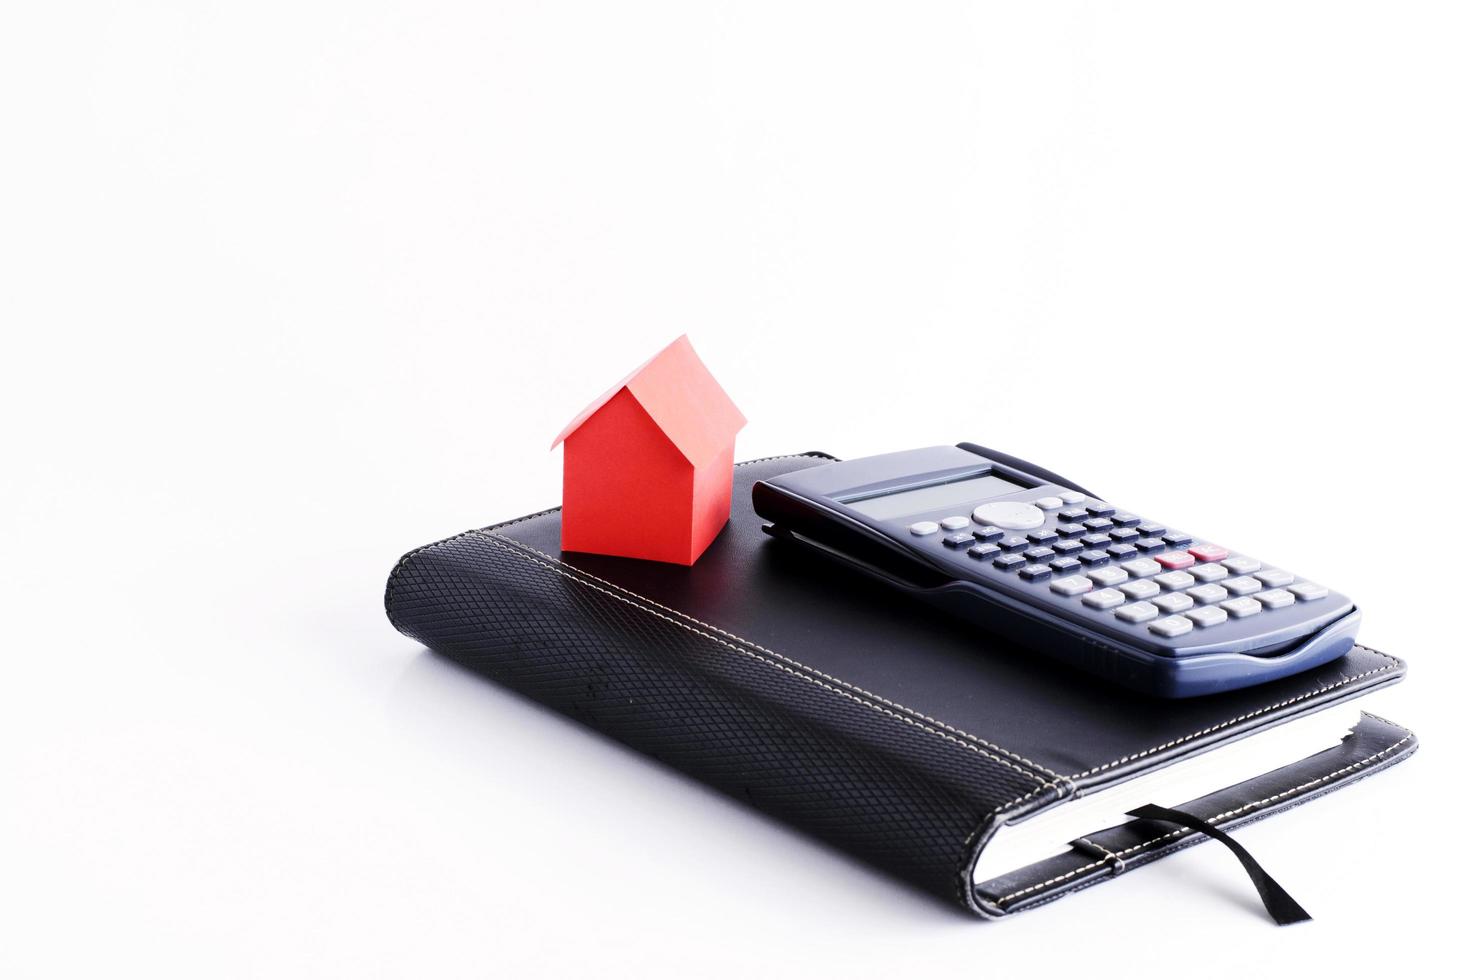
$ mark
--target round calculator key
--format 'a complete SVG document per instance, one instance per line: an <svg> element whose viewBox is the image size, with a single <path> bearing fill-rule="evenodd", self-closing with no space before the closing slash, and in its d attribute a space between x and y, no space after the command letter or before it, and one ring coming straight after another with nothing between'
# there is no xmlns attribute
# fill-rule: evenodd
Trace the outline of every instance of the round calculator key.
<svg viewBox="0 0 1480 980"><path fill-rule="evenodd" d="M992 525L1011 530L1027 530L1041 526L1046 518L1044 512L1030 503L1019 501L993 501L978 506L973 512L973 519L979 524Z"/></svg>
<svg viewBox="0 0 1480 980"><path fill-rule="evenodd" d="M1084 604L1096 609L1103 610L1110 609L1123 604L1126 600L1126 596L1117 589L1105 588L1086 594L1083 599Z"/></svg>
<svg viewBox="0 0 1480 980"><path fill-rule="evenodd" d="M1287 590L1280 588L1257 593L1254 597L1267 608L1274 609L1282 608L1294 604L1296 600L1294 594Z"/></svg>
<svg viewBox="0 0 1480 980"><path fill-rule="evenodd" d="M1227 549L1212 544L1202 543L1191 547L1187 549L1191 554L1201 561L1206 562L1216 562L1228 557L1229 553Z"/></svg>
<svg viewBox="0 0 1480 980"><path fill-rule="evenodd" d="M1187 590L1186 594L1191 595L1198 603L1209 605L1213 603L1220 602L1228 597L1228 591L1221 586L1214 584L1205 584Z"/></svg>
<svg viewBox="0 0 1480 980"><path fill-rule="evenodd" d="M1185 569L1197 563L1196 559L1187 552L1179 550L1167 552L1156 557L1156 561L1167 569L1178 570Z"/></svg>
<svg viewBox="0 0 1480 980"><path fill-rule="evenodd" d="M1156 621L1149 626L1149 630L1155 634L1167 638L1173 638L1187 633L1195 629L1192 621L1180 615L1172 615Z"/></svg>
<svg viewBox="0 0 1480 980"><path fill-rule="evenodd" d="M1195 606L1195 600L1184 593L1176 592L1172 592L1153 597L1150 601L1165 613L1180 613Z"/></svg>
<svg viewBox="0 0 1480 980"><path fill-rule="evenodd" d="M1275 568L1267 568L1254 573L1254 577L1268 587L1282 587L1293 583L1294 577L1291 573Z"/></svg>
<svg viewBox="0 0 1480 980"><path fill-rule="evenodd" d="M1184 617L1190 620L1199 628L1207 628L1221 624L1228 619L1228 614L1221 608L1214 606L1206 606L1187 611Z"/></svg>
<svg viewBox="0 0 1480 980"><path fill-rule="evenodd" d="M1063 491L1058 495L1066 504L1079 504L1083 502L1087 499L1085 494L1077 491Z"/></svg>
<svg viewBox="0 0 1480 980"><path fill-rule="evenodd" d="M1132 577L1143 578L1157 573L1162 570L1161 566L1154 560L1150 558L1142 558L1124 563L1121 567L1125 569Z"/></svg>
<svg viewBox="0 0 1480 980"><path fill-rule="evenodd" d="M1260 561L1244 556L1233 556L1222 560L1221 563L1236 575L1249 575L1262 567Z"/></svg>
<svg viewBox="0 0 1480 980"><path fill-rule="evenodd" d="M1087 577L1080 575L1074 575L1054 581L1050 587L1052 591L1060 595L1069 596L1080 595L1091 591L1094 587L1094 583Z"/></svg>
<svg viewBox="0 0 1480 980"><path fill-rule="evenodd" d="M1170 571L1156 576L1154 580L1164 588L1171 590L1183 589L1194 585L1196 580L1188 573L1184 571Z"/></svg>
<svg viewBox="0 0 1480 980"><path fill-rule="evenodd" d="M1326 587L1310 582L1302 582L1288 587L1288 591L1295 595L1300 601L1312 601L1324 598L1329 595L1329 591Z"/></svg>
<svg viewBox="0 0 1480 980"><path fill-rule="evenodd" d="M1157 608L1148 602L1139 601L1118 608L1115 613L1116 617L1127 622L1140 623L1156 618L1159 614Z"/></svg>
<svg viewBox="0 0 1480 980"><path fill-rule="evenodd" d="M1200 581L1207 582L1218 581L1229 576L1229 570L1220 564L1212 563L1193 566L1188 572Z"/></svg>
<svg viewBox="0 0 1480 980"><path fill-rule="evenodd" d="M1222 601L1219 606L1231 616L1235 618L1243 618L1260 612L1263 608L1260 602L1253 597L1243 596Z"/></svg>
<svg viewBox="0 0 1480 980"><path fill-rule="evenodd" d="M1153 581L1145 579L1137 579L1126 582L1119 586L1120 590L1133 599L1146 599L1158 594L1162 589Z"/></svg>
<svg viewBox="0 0 1480 980"><path fill-rule="evenodd" d="M1045 511L1056 510L1064 506L1066 501L1057 496L1047 496L1036 500L1033 502L1035 506Z"/></svg>
<svg viewBox="0 0 1480 980"><path fill-rule="evenodd" d="M940 520L941 527L947 530L955 531L967 527L970 522L967 517L958 515L946 517Z"/></svg>
<svg viewBox="0 0 1480 980"><path fill-rule="evenodd" d="M933 521L921 521L910 525L909 529L912 535L919 536L926 536L934 534L940 530L940 525Z"/></svg>
<svg viewBox="0 0 1480 980"><path fill-rule="evenodd" d="M1250 576L1240 576L1224 580L1220 584L1231 593L1235 595L1246 595L1261 591L1264 587L1258 580Z"/></svg>
<svg viewBox="0 0 1480 980"><path fill-rule="evenodd" d="M1087 576L1100 586L1111 586L1124 582L1129 579L1129 574L1117 565L1092 571Z"/></svg>

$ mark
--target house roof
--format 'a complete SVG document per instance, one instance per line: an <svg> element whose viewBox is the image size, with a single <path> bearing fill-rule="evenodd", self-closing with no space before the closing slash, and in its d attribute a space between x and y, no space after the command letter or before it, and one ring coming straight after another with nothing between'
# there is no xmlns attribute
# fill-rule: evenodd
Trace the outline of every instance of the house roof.
<svg viewBox="0 0 1480 980"><path fill-rule="evenodd" d="M552 442L551 449L560 444L625 387L659 428L692 465L701 466L729 445L747 421L697 356L687 336L683 335L636 369L579 413Z"/></svg>

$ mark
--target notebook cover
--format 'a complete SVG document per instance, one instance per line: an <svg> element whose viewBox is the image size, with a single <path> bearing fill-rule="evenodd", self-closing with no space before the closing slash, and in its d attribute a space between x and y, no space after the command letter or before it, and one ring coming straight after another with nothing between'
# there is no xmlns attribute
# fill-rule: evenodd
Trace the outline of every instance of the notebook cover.
<svg viewBox="0 0 1480 980"><path fill-rule="evenodd" d="M1118 690L931 610L764 533L749 504L752 483L832 459L810 452L737 464L730 523L693 567L560 551L559 508L449 538L403 556L388 579L385 607L395 628L440 653L977 914L993 916L1034 906L1207 838L1138 819L1088 836L1069 851L982 885L971 883L974 860L1000 825L1401 679L1403 661L1360 645L1339 660L1300 675L1241 691L1180 701L1157 700ZM1392 764L1416 749L1411 731L1366 714L1345 742L1305 760L1196 801L1166 801L1226 828L1284 809Z"/></svg>

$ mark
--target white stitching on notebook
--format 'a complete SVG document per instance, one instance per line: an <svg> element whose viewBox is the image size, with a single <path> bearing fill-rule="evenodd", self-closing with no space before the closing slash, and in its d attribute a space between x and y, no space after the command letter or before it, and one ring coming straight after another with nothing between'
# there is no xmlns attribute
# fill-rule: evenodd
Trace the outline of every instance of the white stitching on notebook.
<svg viewBox="0 0 1480 980"><path fill-rule="evenodd" d="M707 633L688 624L645 607L626 597L534 557L544 553L490 532L485 535L493 544L530 562L618 600L751 658L766 664L808 683L813 684L863 706L934 735L990 759L1039 783L1046 789L1054 785L1040 776L982 748L915 720L887 709L883 705L868 701L852 693L833 686L776 661Z"/></svg>
<svg viewBox="0 0 1480 980"><path fill-rule="evenodd" d="M1322 784L1340 776L1350 773L1395 750L1413 738L1413 732L1395 725L1405 732L1405 736L1386 748L1326 775L1265 798L1207 818L1208 823L1217 824L1252 809L1260 807ZM1122 860L1125 856L1171 838L1182 836L1194 832L1186 828L1176 830L1119 851L1111 852L1106 849L1107 857L996 899L999 905L1067 880L1114 860Z"/></svg>

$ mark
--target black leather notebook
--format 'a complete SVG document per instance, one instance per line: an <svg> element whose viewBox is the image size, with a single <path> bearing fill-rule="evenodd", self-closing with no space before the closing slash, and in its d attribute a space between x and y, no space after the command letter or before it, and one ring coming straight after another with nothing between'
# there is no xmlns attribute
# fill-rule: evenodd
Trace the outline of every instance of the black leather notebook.
<svg viewBox="0 0 1480 980"><path fill-rule="evenodd" d="M1166 702L1120 691L924 607L764 533L749 504L753 482L831 459L816 453L760 460L736 466L732 520L693 568L561 551L559 509L464 533L408 553L389 577L385 607L396 628L440 653L977 914L995 916L1030 908L1208 838L1199 831L1150 819L1125 819L1076 827L1023 862L982 874L993 846L1114 789L1141 803L1168 804L1225 830L1293 806L1384 768L1412 754L1418 742L1408 730L1367 713L1314 750L1269 769L1217 771L1223 752L1255 743L1260 734L1402 678L1402 661L1359 645L1339 661L1277 682L1211 697ZM1216 782L1194 799L1136 798L1138 786L1177 771L1202 752Z"/></svg>

